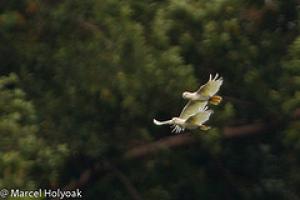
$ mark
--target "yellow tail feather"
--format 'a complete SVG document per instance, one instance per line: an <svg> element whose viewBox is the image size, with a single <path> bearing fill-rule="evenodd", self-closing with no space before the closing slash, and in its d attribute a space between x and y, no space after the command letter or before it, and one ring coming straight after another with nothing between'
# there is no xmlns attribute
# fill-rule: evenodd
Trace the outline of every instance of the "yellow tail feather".
<svg viewBox="0 0 300 200"><path fill-rule="evenodd" d="M219 105L221 102L223 98L220 96L214 96L209 99L209 103L213 105Z"/></svg>

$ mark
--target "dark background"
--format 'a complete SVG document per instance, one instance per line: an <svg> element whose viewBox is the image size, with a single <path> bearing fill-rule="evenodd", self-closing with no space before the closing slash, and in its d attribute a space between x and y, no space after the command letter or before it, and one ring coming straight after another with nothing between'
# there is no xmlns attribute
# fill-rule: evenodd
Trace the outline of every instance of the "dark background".
<svg viewBox="0 0 300 200"><path fill-rule="evenodd" d="M300 199L300 68L299 1L295 0L167 0L122 1L118 0L0 0L0 188L16 188L27 189L48 188L70 190L79 188L83 191L84 199L127 200L215 200L224 199L269 200ZM219 106L212 106L215 112L207 124L214 127L207 132L197 130L173 135L167 126L156 127L152 122L153 118L165 120L178 115L186 102L180 97L184 90L193 91L206 82L210 74L220 73L225 80L219 94L225 99Z"/></svg>

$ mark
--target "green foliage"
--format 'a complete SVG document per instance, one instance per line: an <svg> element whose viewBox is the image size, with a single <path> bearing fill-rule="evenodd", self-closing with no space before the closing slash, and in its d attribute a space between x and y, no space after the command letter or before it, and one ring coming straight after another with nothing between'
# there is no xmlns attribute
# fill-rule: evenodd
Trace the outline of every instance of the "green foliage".
<svg viewBox="0 0 300 200"><path fill-rule="evenodd" d="M36 112L32 103L33 102L28 101L25 94L22 89L19 88L19 80L15 73L8 76L4 76L0 78L0 128L1 140L0 145L1 149L0 164L1 171L0 188L17 188L15 187L31 189L35 188L39 182L39 177L35 170L41 170L41 172L53 174L58 167L57 165L62 162L61 157L64 152L60 149L54 150L42 145L45 143L37 137L38 131L38 126L36 123ZM45 177L46 181L51 177Z"/></svg>
<svg viewBox="0 0 300 200"><path fill-rule="evenodd" d="M300 194L297 188L300 183L299 172L299 124L294 113L299 107L300 67L299 4L296 0L280 1L201 0L137 1L100 0L82 1L42 1L32 0L12 1L4 0L0 5L0 136L0 187L21 187L28 188L51 187L63 187L79 177L87 169L94 169L91 180L84 187L88 199L131 199L128 183L132 184L143 199L181 199L299 199ZM165 149L142 160L123 160L124 153L131 148L169 136L169 128L155 127L152 122L153 118L167 119L178 115L186 102L180 97L184 90L193 91L206 82L210 73L220 73L225 81L220 92L224 99L220 106L214 106L215 113L208 124L213 127L209 132L193 131L196 143L177 149ZM265 124L268 128L258 135L236 138L225 138L223 129L229 126L251 125L259 123ZM94 166L107 159L117 166L124 175L107 170L104 166Z"/></svg>

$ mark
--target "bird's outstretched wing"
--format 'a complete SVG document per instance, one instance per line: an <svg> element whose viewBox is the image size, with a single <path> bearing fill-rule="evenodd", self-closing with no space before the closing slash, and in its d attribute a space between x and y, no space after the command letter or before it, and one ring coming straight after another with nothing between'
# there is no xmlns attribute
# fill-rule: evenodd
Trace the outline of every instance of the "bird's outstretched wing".
<svg viewBox="0 0 300 200"><path fill-rule="evenodd" d="M163 125L168 124L172 124L172 120L160 121L159 121L155 119L153 119L153 123L157 125Z"/></svg>
<svg viewBox="0 0 300 200"><path fill-rule="evenodd" d="M181 112L180 116L178 117L182 119L187 119L191 116L196 114L198 112L204 109L208 102L206 101L199 100L193 101L190 100L185 106Z"/></svg>
<svg viewBox="0 0 300 200"><path fill-rule="evenodd" d="M221 86L223 83L223 78L219 76L218 72L213 79L211 74L210 73L210 77L207 83L201 86L196 92L202 96L207 97L211 97L215 95L219 90Z"/></svg>
<svg viewBox="0 0 300 200"><path fill-rule="evenodd" d="M212 110L207 110L208 108L206 105L205 108L194 115L190 117L187 119L187 123L196 124L194 125L199 125L199 126L203 124L204 123L209 120L210 116L213 112Z"/></svg>

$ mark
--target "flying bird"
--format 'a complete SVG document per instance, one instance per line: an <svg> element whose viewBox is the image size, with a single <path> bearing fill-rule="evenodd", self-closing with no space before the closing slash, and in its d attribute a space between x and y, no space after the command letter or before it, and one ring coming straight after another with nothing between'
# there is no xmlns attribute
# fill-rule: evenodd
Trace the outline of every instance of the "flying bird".
<svg viewBox="0 0 300 200"><path fill-rule="evenodd" d="M202 130L206 130L210 129L210 127L203 124L210 118L210 116L213 112L212 110L208 110L207 106L203 107L200 111L196 104L194 104L189 102L184 108L181 113L179 117L174 117L170 120L163 121L159 121L155 119L153 119L154 124L159 125L172 125L173 129L172 132L179 133L184 130L187 129L194 129L199 128Z"/></svg>
<svg viewBox="0 0 300 200"><path fill-rule="evenodd" d="M210 104L217 105L222 101L222 97L220 96L215 95L219 90L220 88L223 83L223 78L219 76L218 72L213 79L211 73L208 82L200 87L196 92L186 92L188 91L183 92L182 97L191 101L200 101L209 102ZM205 103L204 107L206 105Z"/></svg>
<svg viewBox="0 0 300 200"><path fill-rule="evenodd" d="M189 100L183 109L178 117L174 117L170 120L163 121L159 121L155 119L153 119L154 124L159 125L165 125L167 124L172 126L173 128L172 132L178 133L187 129L194 129L199 128L202 130L207 130L211 128L203 124L210 118L210 116L213 112L212 110L208 110L207 104L209 103L214 105L218 105L222 101L222 97L215 95L219 90L223 82L223 78L216 74L213 79L211 73L208 82L200 87L196 92L185 92L182 94L183 98Z"/></svg>

